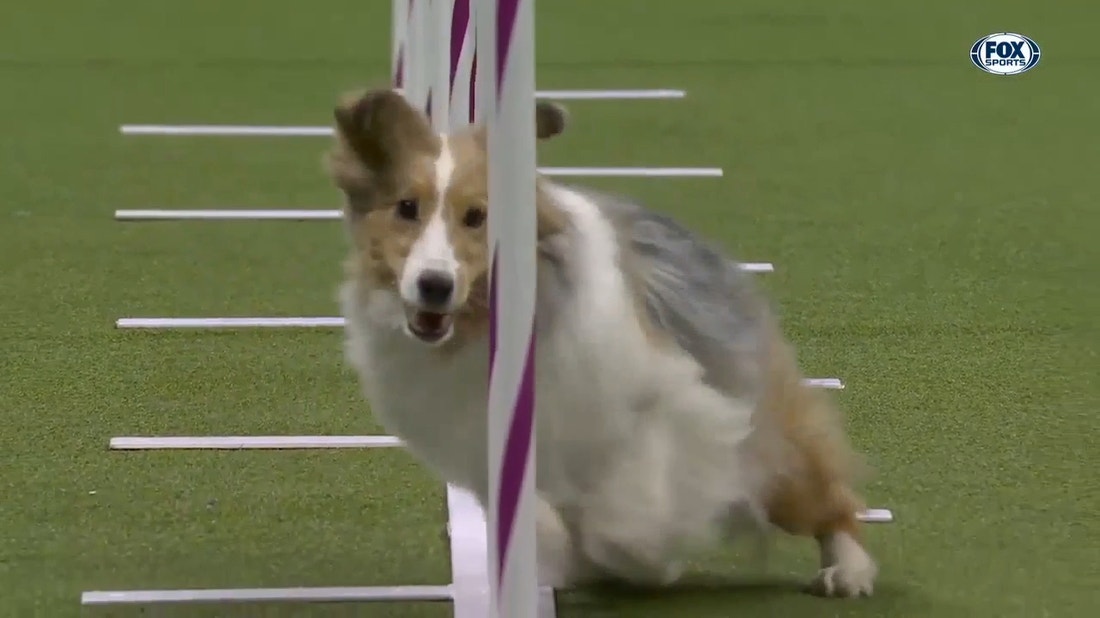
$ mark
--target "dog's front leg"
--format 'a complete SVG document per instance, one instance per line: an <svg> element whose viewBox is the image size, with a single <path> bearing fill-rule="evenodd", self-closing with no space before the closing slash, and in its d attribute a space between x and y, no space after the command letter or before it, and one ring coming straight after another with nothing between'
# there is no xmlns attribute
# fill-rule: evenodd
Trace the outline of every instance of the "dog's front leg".
<svg viewBox="0 0 1100 618"><path fill-rule="evenodd" d="M575 530L578 551L583 557L583 562L598 574L598 578L624 581L640 585L668 585L680 576L680 565L670 556L669 531L673 526L675 499L668 478L669 449L662 442L660 431L651 427L638 432L628 447L617 452L612 465L604 470L597 484L578 508Z"/></svg>
<svg viewBox="0 0 1100 618"><path fill-rule="evenodd" d="M581 572L582 562L576 550L574 540L559 511L540 494L537 498L536 529L537 539L537 552L540 585L558 588L566 587L577 583L583 576Z"/></svg>

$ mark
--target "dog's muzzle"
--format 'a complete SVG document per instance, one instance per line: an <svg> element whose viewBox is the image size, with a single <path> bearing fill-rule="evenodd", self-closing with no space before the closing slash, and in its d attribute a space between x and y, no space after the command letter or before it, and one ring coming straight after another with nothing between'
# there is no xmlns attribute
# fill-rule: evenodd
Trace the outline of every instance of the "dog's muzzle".
<svg viewBox="0 0 1100 618"><path fill-rule="evenodd" d="M406 309L407 328L411 335L429 344L440 344L452 335L454 325L452 311L452 304L455 288L454 277L448 273L436 270L426 270L418 276L416 282L417 302Z"/></svg>
<svg viewBox="0 0 1100 618"><path fill-rule="evenodd" d="M448 273L435 270L427 270L420 274L416 283L420 303L427 308L439 308L446 307L450 304L455 288L454 278Z"/></svg>

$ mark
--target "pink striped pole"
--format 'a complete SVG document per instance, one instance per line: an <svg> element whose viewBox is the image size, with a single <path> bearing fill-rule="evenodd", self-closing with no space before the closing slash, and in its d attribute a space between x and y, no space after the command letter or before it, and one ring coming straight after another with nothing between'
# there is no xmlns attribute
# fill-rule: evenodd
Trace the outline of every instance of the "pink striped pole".
<svg viewBox="0 0 1100 618"><path fill-rule="evenodd" d="M392 0L391 55L391 75L392 85L396 88L403 88L406 82L406 72L408 68L407 57L407 44L410 13L410 0Z"/></svg>
<svg viewBox="0 0 1100 618"><path fill-rule="evenodd" d="M479 116L485 120L488 133L488 227L491 256L490 305L490 366L488 424L488 449L490 501L488 512L489 564L492 618L535 618L538 611L538 594L535 525L535 348L534 325L536 264L534 15L533 0L477 0L477 54L481 68L477 86Z"/></svg>
<svg viewBox="0 0 1100 618"><path fill-rule="evenodd" d="M472 14L471 0L453 0L450 36L450 122L452 126L461 126L475 121L475 55L474 22Z"/></svg>

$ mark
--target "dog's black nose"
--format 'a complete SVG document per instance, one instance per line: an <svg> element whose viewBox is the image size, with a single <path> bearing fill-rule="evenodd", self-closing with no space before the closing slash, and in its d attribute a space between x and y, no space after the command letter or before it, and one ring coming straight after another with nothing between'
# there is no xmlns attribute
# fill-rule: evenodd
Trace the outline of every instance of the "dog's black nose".
<svg viewBox="0 0 1100 618"><path fill-rule="evenodd" d="M454 280L449 274L438 271L425 271L418 277L417 286L421 299L425 304L438 306L447 304L451 297L454 287Z"/></svg>

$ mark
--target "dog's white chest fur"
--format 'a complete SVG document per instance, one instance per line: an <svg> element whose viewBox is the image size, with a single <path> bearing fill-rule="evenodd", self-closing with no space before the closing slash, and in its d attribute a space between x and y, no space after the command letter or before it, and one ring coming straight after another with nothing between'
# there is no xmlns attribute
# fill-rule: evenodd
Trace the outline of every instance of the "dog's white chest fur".
<svg viewBox="0 0 1100 618"><path fill-rule="evenodd" d="M438 352L410 339L402 330L368 328L361 330L362 325L349 325L349 331L348 354L358 369L374 415L389 432L402 438L413 452L432 466L434 472L451 482L472 489L482 490L482 486L472 486L478 479L474 469L485 465L487 386L488 346L469 346L457 354L441 358ZM397 302L396 299L375 298L374 302ZM388 293L374 292L375 297Z"/></svg>

